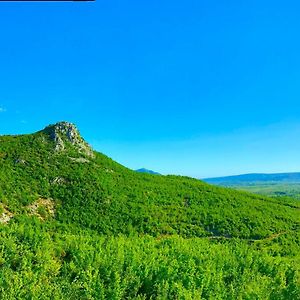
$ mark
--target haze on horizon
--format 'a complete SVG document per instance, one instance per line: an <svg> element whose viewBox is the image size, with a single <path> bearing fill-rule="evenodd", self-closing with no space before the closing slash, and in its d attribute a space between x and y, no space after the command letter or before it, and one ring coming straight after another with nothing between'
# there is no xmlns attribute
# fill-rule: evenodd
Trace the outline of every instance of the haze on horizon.
<svg viewBox="0 0 300 300"><path fill-rule="evenodd" d="M124 165L134 169L143 167L165 174L181 174L200 178L248 173L300 172L300 94L299 85L300 79L299 2L295 1L255 1L246 4L239 1L213 1L205 3L198 1L153 1L148 3L137 1L99 1L88 3L1 3L0 16L0 34L1 38L0 57L1 66L0 79L0 134L18 134L35 132L52 123L63 120L74 122L85 139L97 150L106 154Z"/></svg>

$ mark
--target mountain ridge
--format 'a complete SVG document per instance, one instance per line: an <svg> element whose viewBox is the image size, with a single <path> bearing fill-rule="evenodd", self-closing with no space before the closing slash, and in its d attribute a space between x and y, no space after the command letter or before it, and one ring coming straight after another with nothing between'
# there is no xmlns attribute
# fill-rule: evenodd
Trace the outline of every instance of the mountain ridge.
<svg viewBox="0 0 300 300"><path fill-rule="evenodd" d="M243 182L247 183L251 182L255 183L256 182L267 182L265 181L274 182L281 182L300 183L300 172L286 172L284 173L251 173L235 175L218 177L207 178L201 179L204 181L209 183L230 184L243 183Z"/></svg>
<svg viewBox="0 0 300 300"><path fill-rule="evenodd" d="M161 174L152 170L144 168L141 168L134 171L141 173L146 173L154 175L161 175Z"/></svg>

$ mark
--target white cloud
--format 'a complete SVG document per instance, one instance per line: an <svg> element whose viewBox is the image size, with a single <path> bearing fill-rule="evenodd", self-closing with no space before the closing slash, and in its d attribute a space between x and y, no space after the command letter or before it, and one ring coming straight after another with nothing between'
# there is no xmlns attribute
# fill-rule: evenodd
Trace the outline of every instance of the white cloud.
<svg viewBox="0 0 300 300"><path fill-rule="evenodd" d="M6 112L6 109L2 107L0 107L0 113L5 112Z"/></svg>

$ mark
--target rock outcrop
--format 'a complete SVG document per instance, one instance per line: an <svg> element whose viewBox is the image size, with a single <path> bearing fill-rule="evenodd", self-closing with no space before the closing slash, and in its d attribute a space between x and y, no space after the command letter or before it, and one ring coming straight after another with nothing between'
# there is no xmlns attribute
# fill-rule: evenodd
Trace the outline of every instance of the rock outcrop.
<svg viewBox="0 0 300 300"><path fill-rule="evenodd" d="M28 212L29 210L29 215L33 215L38 217L39 219L44 220L48 218L49 217L54 217L55 213L55 203L53 199L39 198L39 199L35 201L35 202L28 206L27 205Z"/></svg>
<svg viewBox="0 0 300 300"><path fill-rule="evenodd" d="M68 144L70 144L76 148L80 153L93 158L94 154L92 149L89 145L81 136L78 130L74 124L67 122L63 121L46 127L44 131L49 134L50 138L54 141L55 145L55 151L60 152L65 150Z"/></svg>
<svg viewBox="0 0 300 300"><path fill-rule="evenodd" d="M3 206L1 210L3 211L0 214L0 223L5 224L7 224L14 215L6 208L4 207Z"/></svg>

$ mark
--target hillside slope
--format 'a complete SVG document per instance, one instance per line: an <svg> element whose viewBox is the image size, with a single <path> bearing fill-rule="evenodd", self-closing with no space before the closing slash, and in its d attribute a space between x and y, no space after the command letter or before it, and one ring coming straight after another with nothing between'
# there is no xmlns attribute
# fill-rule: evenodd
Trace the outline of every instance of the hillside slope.
<svg viewBox="0 0 300 300"><path fill-rule="evenodd" d="M66 122L60 122L34 134L0 137L0 299L184 299L300 299L299 270L300 260L299 201L274 199L214 186L189 177L151 175L132 171L100 153L93 151L80 135L75 126Z"/></svg>
<svg viewBox="0 0 300 300"><path fill-rule="evenodd" d="M59 123L37 133L30 135L1 137L0 148L1 169L0 174L0 197L8 210L15 214L22 213L24 208L40 198L51 198L57 203L56 219L61 222L71 223L96 230L101 233L123 233L136 232L153 234L178 234L186 236L197 236L220 235L257 239L278 232L295 229L299 224L299 211L289 204L280 203L270 199L245 193L212 186L187 177L171 176L156 176L134 172L120 165L104 155L91 150L81 137L75 127L68 123Z"/></svg>

